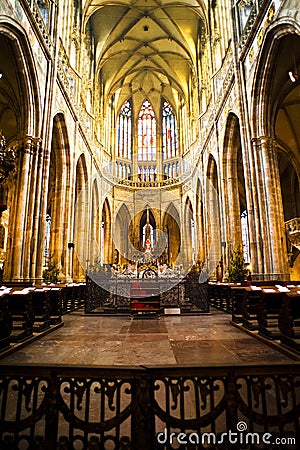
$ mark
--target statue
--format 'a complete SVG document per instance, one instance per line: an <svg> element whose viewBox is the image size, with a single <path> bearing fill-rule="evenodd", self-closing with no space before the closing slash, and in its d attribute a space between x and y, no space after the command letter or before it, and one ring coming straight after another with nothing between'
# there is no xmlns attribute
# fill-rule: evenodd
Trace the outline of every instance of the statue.
<svg viewBox="0 0 300 450"><path fill-rule="evenodd" d="M14 149L12 148L7 148L5 136L3 134L1 129L0 131L0 182L4 181L9 175L9 173L14 171L15 169L15 156Z"/></svg>

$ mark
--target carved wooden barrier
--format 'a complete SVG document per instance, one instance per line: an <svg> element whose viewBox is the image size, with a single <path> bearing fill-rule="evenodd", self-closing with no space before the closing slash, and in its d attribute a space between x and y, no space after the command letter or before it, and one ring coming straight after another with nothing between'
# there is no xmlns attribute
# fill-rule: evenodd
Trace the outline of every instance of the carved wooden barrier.
<svg viewBox="0 0 300 450"><path fill-rule="evenodd" d="M299 363L284 365L235 367L170 367L166 368L148 367L117 368L113 367L71 367L2 366L0 378L0 448L4 450L29 448L37 450L78 449L131 450L223 448L249 448L240 444L251 443L251 449L269 448L262 439L281 439L280 449L299 448L300 418L300 368ZM239 439L228 444L229 432ZM184 440L185 444L178 446Z"/></svg>

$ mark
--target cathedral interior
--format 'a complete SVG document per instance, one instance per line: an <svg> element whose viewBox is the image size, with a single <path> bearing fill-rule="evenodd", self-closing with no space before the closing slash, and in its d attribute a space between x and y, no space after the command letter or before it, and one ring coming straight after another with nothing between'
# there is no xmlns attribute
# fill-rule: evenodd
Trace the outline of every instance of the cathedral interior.
<svg viewBox="0 0 300 450"><path fill-rule="evenodd" d="M58 265L60 282L83 281L88 268L95 264L116 264L122 268L137 261L145 249L145 229L149 235L151 248L158 263L173 267L205 266L213 280L220 261L225 278L231 252L239 245L243 246L244 257L254 279L299 279L299 134L298 122L300 105L299 70L300 58L298 1L224 1L158 2L150 0L107 4L100 1L71 1L59 2L29 1L1 3L0 111L1 151L1 221L0 262L4 280L41 282L43 271L49 265L49 257Z"/></svg>
<svg viewBox="0 0 300 450"><path fill-rule="evenodd" d="M5 290L8 286L56 286L57 292L64 286L77 286L80 290L90 274L102 274L98 296L104 295L106 276L140 278L156 278L163 274L171 280L179 298L183 289L195 290L193 273L210 284L208 296L214 306L231 313L235 328L213 310L211 317L206 306L201 316L163 318L159 321L119 322L117 318L69 316L56 336L3 359L0 366L20 382L21 372L6 365L31 363L74 364L74 369L60 369L65 377L82 376L76 365L138 365L140 371L150 364L202 365L239 366L238 372L245 385L256 388L256 373L240 368L252 360L254 365L275 363L282 388L276 392L280 431L300 432L299 411L299 390L293 394L293 420L279 403L280 391L290 395L299 380L284 391L287 373L296 377L300 350L299 306L290 306L300 291L287 295L279 310L275 304L285 291L266 290L266 294L274 294L272 314L281 314L279 321L280 334L273 334L264 317L258 324L261 342L248 335L255 331L250 309L229 308L226 295L217 283L230 281L234 254L240 254L245 276L240 281L269 285L300 282L300 0L2 0L0 4L0 280L5 288L0 288L0 350L12 344L5 323L7 305L17 315L10 303L12 294ZM151 450L151 433L136 411L139 406L132 407L131 448L118 427L113 439L105 433L110 429L102 416L103 427L86 429L67 412L58 400L60 412L84 437L69 433L67 448ZM123 371L118 377L132 385L136 405L155 404L156 418L169 429L189 430L189 424L159 411L159 400L147 400ZM212 425L211 432L237 422L236 407L254 424L256 419L247 415L242 396L238 408L231 390L222 404L229 404L220 425ZM18 438L18 449L43 448L56 449L51 406L45 417L52 417L45 429L48 447L22 447L22 438ZM179 407L176 401L185 389L181 381L171 382L172 371L166 383L174 401L168 412ZM13 434L13 424L0 413L0 448L13 448L1 433L6 426ZM202 399L218 388L207 380L205 369L199 395ZM257 429L266 431L272 421L263 422L270 412L264 409ZM91 430L97 430L101 444L93 448ZM148 370L147 383L162 376ZM193 422L198 432L205 429L200 419ZM271 334L274 348L266 347L264 342ZM143 380L144 373L136 371L136 379ZM163 425L154 426L150 430L163 431ZM33 377L36 372L27 367L26 373ZM71 405L80 390L79 380ZM103 370L102 381L112 374ZM277 346L285 345L285 352L279 353ZM295 366L280 370L294 360ZM73 341L73 354L66 345ZM61 318L50 325L61 326ZM245 326L248 336L237 328ZM227 377L219 368L218 377ZM151 291L153 298L163 294ZM21 305L22 293L16 291ZM214 411L207 414L214 421Z"/></svg>

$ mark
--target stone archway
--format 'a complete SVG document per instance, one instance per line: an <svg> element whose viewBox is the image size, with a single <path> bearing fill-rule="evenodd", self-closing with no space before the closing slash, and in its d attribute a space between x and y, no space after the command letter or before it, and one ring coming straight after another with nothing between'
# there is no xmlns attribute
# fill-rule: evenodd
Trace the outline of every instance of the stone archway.
<svg viewBox="0 0 300 450"><path fill-rule="evenodd" d="M91 235L89 265L98 265L101 261L100 248L101 250L101 230L100 203L100 199L99 190L98 186L97 179L95 179L92 186L92 197L91 220Z"/></svg>
<svg viewBox="0 0 300 450"><path fill-rule="evenodd" d="M244 222L242 231L241 218L242 214L244 216L246 225L248 220L248 213L245 182L242 151L239 119L235 114L231 113L228 117L224 140L223 161L224 204L225 206L224 216L225 222L225 231L227 251L227 255L238 245L243 244L249 254L249 240L245 241L244 236L245 232Z"/></svg>
<svg viewBox="0 0 300 450"><path fill-rule="evenodd" d="M210 153L207 168L206 191L206 220L207 242L207 251L208 271L213 274L221 258L222 253L221 250L221 230L220 211L219 198L218 175L217 165L214 158Z"/></svg>
<svg viewBox="0 0 300 450"><path fill-rule="evenodd" d="M88 241L89 228L88 211L88 178L85 157L82 153L77 162L76 169L75 196L74 230L74 248L73 271L73 279L77 281L85 281L85 272L88 267L88 252L89 248Z"/></svg>
<svg viewBox="0 0 300 450"><path fill-rule="evenodd" d="M184 207L184 219L183 228L184 238L183 243L184 247L183 251L184 257L184 263L185 267L189 268L195 263L196 255L196 224L195 220L194 213L191 201L189 197L187 197Z"/></svg>
<svg viewBox="0 0 300 450"><path fill-rule="evenodd" d="M204 214L202 185L199 179L197 183L196 196L196 226L197 234L196 232L197 242L197 257L196 261L202 265L206 258L206 246L205 242L204 223Z"/></svg>
<svg viewBox="0 0 300 450"><path fill-rule="evenodd" d="M47 203L47 220L51 220L49 249L46 249L61 270L61 279L64 281L70 278L68 271L68 264L69 252L67 243L68 235L69 200L70 188L70 164L69 143L65 120L63 114L59 113L53 118L53 126L51 148Z"/></svg>
<svg viewBox="0 0 300 450"><path fill-rule="evenodd" d="M277 153L280 182L284 221L286 225L287 235L287 246L291 279L298 280L300 276L300 262L299 249L291 243L288 233L289 223L300 223L300 194L299 190L300 176L300 133L299 128L300 106L300 89L299 78L297 78L300 68L300 35L290 35L282 37L278 49L278 57L282 64L287 64L288 73L286 77L286 84L282 89L282 95L276 105L275 128L275 142Z"/></svg>
<svg viewBox="0 0 300 450"><path fill-rule="evenodd" d="M264 275L270 277L287 279L289 275L285 228L285 216L287 209L287 184L282 182L286 164L285 155L290 154L289 161L296 160L294 167L299 167L299 146L300 138L298 122L300 108L299 95L299 79L292 81L290 73L299 73L300 67L300 37L292 27L280 25L269 31L257 67L253 96L253 127L255 135L254 144L255 161L257 174L264 174L264 176L258 176L257 197L260 221L259 230ZM278 148L284 150L278 153Z"/></svg>
<svg viewBox="0 0 300 450"><path fill-rule="evenodd" d="M133 248L131 244L129 232L131 219L129 211L126 205L122 204L116 215L114 225L114 229L113 238L117 252L117 260L118 264L123 265L133 260Z"/></svg>
<svg viewBox="0 0 300 450"><path fill-rule="evenodd" d="M112 223L111 210L108 199L106 198L103 205L102 212L102 221L101 240L101 244L102 258L103 264L114 264L114 259L116 255L113 254L114 249L112 239Z"/></svg>
<svg viewBox="0 0 300 450"><path fill-rule="evenodd" d="M169 265L169 266L173 266L175 263L181 250L180 246L181 242L180 219L179 214L176 208L172 202L168 207L164 215L163 222L163 230L165 234L166 238L166 244L164 252L162 255L163 262Z"/></svg>
<svg viewBox="0 0 300 450"><path fill-rule="evenodd" d="M41 187L42 183L42 153L40 149L39 128L41 106L35 67L29 42L22 30L16 27L9 18L0 24L0 45L1 49L0 62L1 81L0 104L0 128L5 138L6 150L12 151L17 156L14 160L15 172L8 174L6 178L1 180L2 190L6 207L1 220L6 231L5 236L4 274L4 280L9 281L30 281L39 278L42 268L39 262L39 256L42 252L43 243L39 237L40 225L39 218L43 195Z"/></svg>

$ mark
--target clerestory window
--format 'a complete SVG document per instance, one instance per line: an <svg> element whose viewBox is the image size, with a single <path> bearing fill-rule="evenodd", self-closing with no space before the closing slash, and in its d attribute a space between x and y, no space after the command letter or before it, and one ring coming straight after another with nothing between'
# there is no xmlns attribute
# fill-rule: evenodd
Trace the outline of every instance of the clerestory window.
<svg viewBox="0 0 300 450"><path fill-rule="evenodd" d="M131 159L132 153L132 108L131 101L129 100L124 103L121 109L118 117L117 134L117 157Z"/></svg>
<svg viewBox="0 0 300 450"><path fill-rule="evenodd" d="M140 110L138 118L138 161L156 161L156 119L155 114L153 108L151 104L148 100L145 100Z"/></svg>
<svg viewBox="0 0 300 450"><path fill-rule="evenodd" d="M178 154L178 142L177 127L176 118L172 106L165 100L163 100L162 105L162 144L163 158L166 159L176 157Z"/></svg>

